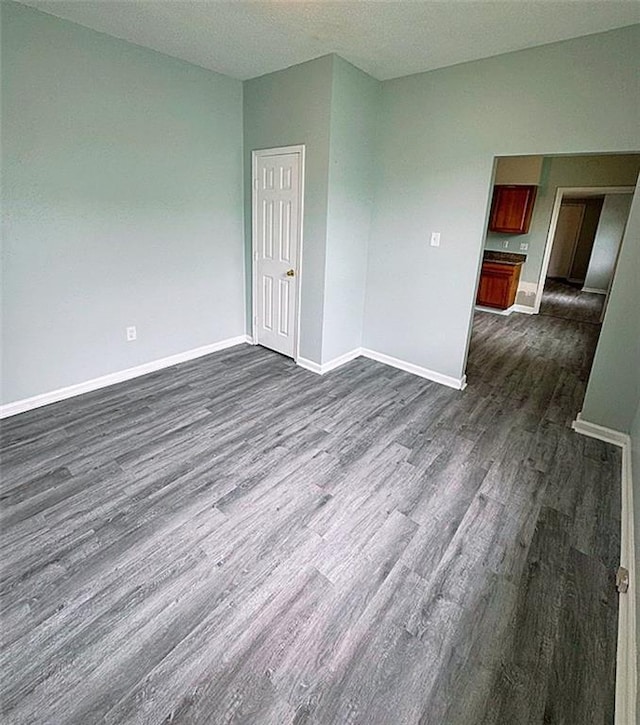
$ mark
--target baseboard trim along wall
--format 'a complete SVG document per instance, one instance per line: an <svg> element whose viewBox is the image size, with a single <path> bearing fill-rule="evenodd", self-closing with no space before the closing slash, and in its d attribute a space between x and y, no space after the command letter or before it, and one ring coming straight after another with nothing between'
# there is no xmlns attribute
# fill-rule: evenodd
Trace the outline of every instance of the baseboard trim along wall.
<svg viewBox="0 0 640 725"><path fill-rule="evenodd" d="M361 356L362 352L360 348L357 348L327 362L326 363L320 364L302 357L297 358L297 364L307 370L318 374L323 375Z"/></svg>
<svg viewBox="0 0 640 725"><path fill-rule="evenodd" d="M514 310L515 304L505 309L495 308L480 305L476 305L474 310L503 316L510 316Z"/></svg>
<svg viewBox="0 0 640 725"><path fill-rule="evenodd" d="M429 380L455 389L462 390L466 387L466 375L459 378L455 378L402 360L364 347L361 354L365 357L390 366Z"/></svg>
<svg viewBox="0 0 640 725"><path fill-rule="evenodd" d="M525 314L536 314L535 308L527 305L515 304L510 307L503 310L499 309L476 305L475 310L499 315L508 316L515 312Z"/></svg>
<svg viewBox="0 0 640 725"><path fill-rule="evenodd" d="M607 290L603 289L587 287L582 287L581 291L583 292L596 294L605 295L607 294Z"/></svg>
<svg viewBox="0 0 640 725"><path fill-rule="evenodd" d="M89 392L122 382L184 362L198 358L243 343L254 344L250 335L241 335L180 353L86 381L0 406L0 419L6 418ZM466 388L466 376L457 379L369 349L357 348L327 362L322 364L300 357L296 360L299 366L314 373L323 375L361 356L380 362L432 381L460 390Z"/></svg>
<svg viewBox="0 0 640 725"><path fill-rule="evenodd" d="M198 358L218 351L250 341L248 336L243 335L230 338L180 353L86 381L0 406L0 419L10 417L37 408L122 382L184 362Z"/></svg>
<svg viewBox="0 0 640 725"><path fill-rule="evenodd" d="M513 312L532 315L536 314L535 308L527 305L515 304L512 308Z"/></svg>
<svg viewBox="0 0 640 725"><path fill-rule="evenodd" d="M612 429L584 420L581 413L578 413L576 420L572 423L572 427L577 433L619 446L619 447L624 448L630 445L630 439L629 435L616 430Z"/></svg>
<svg viewBox="0 0 640 725"><path fill-rule="evenodd" d="M583 420L580 412L571 427L578 433L616 445L622 448L621 545L620 564L629 571L629 587L627 593L619 595L619 607L616 672L615 718L615 725L626 725L636 722L637 684L636 599L636 588L633 493L631 455L631 441L629 435Z"/></svg>
<svg viewBox="0 0 640 725"><path fill-rule="evenodd" d="M317 374L323 375L361 356L390 366L432 381L455 389L462 390L466 387L466 376L455 378L402 360L367 348L358 348L323 364L319 364L307 359L299 357L296 363L301 367Z"/></svg>

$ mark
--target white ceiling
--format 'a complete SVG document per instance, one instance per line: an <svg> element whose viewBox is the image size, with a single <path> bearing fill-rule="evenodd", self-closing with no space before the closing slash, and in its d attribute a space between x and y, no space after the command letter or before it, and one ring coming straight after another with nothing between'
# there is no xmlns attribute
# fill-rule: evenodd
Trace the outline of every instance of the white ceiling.
<svg viewBox="0 0 640 725"><path fill-rule="evenodd" d="M634 0L450 0L438 1L403 0L392 2L381 0L259 1L233 0L23 0L24 4L108 34L242 80L269 73L331 52L339 55L380 80L392 78L620 27L640 22L640 2Z"/></svg>

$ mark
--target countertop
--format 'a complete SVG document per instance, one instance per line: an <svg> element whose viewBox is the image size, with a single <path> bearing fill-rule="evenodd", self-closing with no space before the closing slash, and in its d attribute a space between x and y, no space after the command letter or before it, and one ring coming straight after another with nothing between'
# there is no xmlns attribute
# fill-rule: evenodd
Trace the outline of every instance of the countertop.
<svg viewBox="0 0 640 725"><path fill-rule="evenodd" d="M484 250L483 261L504 264L514 266L519 266L525 263L527 255L514 253L496 251L488 250Z"/></svg>

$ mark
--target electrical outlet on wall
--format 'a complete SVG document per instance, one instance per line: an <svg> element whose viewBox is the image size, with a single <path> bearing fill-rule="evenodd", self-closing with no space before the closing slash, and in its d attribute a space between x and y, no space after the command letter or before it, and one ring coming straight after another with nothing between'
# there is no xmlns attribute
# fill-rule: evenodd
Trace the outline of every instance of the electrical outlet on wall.
<svg viewBox="0 0 640 725"><path fill-rule="evenodd" d="M137 331L135 326L128 326L126 329L126 340L129 341L135 341L137 338Z"/></svg>
<svg viewBox="0 0 640 725"><path fill-rule="evenodd" d="M503 243L503 248L508 249L509 245L509 240L504 240Z"/></svg>
<svg viewBox="0 0 640 725"><path fill-rule="evenodd" d="M528 243L520 243L520 251L527 251L528 249Z"/></svg>

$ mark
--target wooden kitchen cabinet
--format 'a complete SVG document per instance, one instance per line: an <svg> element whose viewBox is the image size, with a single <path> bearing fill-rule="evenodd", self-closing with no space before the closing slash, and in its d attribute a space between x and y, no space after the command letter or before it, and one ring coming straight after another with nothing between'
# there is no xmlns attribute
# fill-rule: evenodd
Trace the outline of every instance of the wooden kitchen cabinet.
<svg viewBox="0 0 640 725"><path fill-rule="evenodd" d="M532 185L495 185L489 223L489 231L516 234L524 234L528 232L536 196L537 187Z"/></svg>
<svg viewBox="0 0 640 725"><path fill-rule="evenodd" d="M483 306L504 309L511 307L515 302L521 268L520 264L509 264L485 261L482 266L476 304Z"/></svg>

